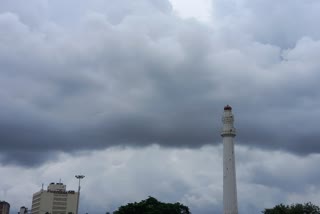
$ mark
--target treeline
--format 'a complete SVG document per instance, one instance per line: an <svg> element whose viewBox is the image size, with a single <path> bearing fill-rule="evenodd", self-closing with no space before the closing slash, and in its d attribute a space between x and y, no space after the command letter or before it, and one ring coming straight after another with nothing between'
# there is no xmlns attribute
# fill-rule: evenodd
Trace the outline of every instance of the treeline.
<svg viewBox="0 0 320 214"><path fill-rule="evenodd" d="M307 203L303 204L296 203L298 204L296 204L288 205L280 204L270 209L266 209L261 213L266 214L320 214L320 208L310 202Z"/></svg>
<svg viewBox="0 0 320 214"><path fill-rule="evenodd" d="M139 202L129 203L126 205L120 206L117 210L112 213L114 214L191 214L191 213L188 207L180 203L165 203L158 201L156 198L148 196L150 197ZM320 214L320 208L310 202L302 204L298 203L289 205L279 204L272 208L267 208L262 211L263 214ZM107 212L106 214L112 214Z"/></svg>
<svg viewBox="0 0 320 214"><path fill-rule="evenodd" d="M180 203L164 203L159 201L155 198L149 196L149 198L140 202L129 203L129 204L119 207L118 210L114 211L113 214L191 214L188 207ZM110 213L105 213L108 214Z"/></svg>

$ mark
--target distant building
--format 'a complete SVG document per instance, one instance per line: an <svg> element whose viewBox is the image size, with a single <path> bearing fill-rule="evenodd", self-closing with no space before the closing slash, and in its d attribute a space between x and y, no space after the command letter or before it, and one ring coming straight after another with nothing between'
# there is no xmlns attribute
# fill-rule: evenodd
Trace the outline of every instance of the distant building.
<svg viewBox="0 0 320 214"><path fill-rule="evenodd" d="M54 214L76 214L78 197L78 192L72 191L67 191L66 186L62 183L52 183L48 186L47 190L43 190L43 189L38 192L34 193L33 196L31 214L43 214L47 213Z"/></svg>
<svg viewBox="0 0 320 214"><path fill-rule="evenodd" d="M10 208L10 204L9 203L4 201L0 201L0 214L9 214Z"/></svg>
<svg viewBox="0 0 320 214"><path fill-rule="evenodd" d="M23 206L19 209L21 210L17 213L20 214L27 214L28 212L28 208L27 208Z"/></svg>

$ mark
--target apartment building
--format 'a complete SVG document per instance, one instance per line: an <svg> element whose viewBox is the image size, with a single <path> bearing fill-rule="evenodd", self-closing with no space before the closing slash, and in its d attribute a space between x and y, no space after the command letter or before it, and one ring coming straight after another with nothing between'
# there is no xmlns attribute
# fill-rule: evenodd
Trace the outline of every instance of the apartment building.
<svg viewBox="0 0 320 214"><path fill-rule="evenodd" d="M0 201L0 214L9 214L10 210L10 204L9 203L4 201Z"/></svg>
<svg viewBox="0 0 320 214"><path fill-rule="evenodd" d="M31 214L44 214L48 213L53 214L76 214L77 208L78 196L78 192L71 190L67 191L66 186L62 183L51 183L46 190L41 189L40 191L33 194L32 206L31 210Z"/></svg>

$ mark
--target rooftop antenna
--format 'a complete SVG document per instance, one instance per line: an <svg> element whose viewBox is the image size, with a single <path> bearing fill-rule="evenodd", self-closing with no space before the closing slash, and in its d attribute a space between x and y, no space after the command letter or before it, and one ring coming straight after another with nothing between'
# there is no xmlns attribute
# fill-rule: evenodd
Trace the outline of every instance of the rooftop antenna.
<svg viewBox="0 0 320 214"><path fill-rule="evenodd" d="M61 183L61 177L59 180L59 183Z"/></svg>

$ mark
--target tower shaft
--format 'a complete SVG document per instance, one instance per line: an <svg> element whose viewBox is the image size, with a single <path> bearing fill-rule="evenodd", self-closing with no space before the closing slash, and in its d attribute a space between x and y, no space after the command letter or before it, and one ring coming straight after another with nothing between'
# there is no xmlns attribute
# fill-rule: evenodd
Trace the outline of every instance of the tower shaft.
<svg viewBox="0 0 320 214"><path fill-rule="evenodd" d="M236 173L235 162L234 142L233 142L235 135L236 137L236 132L234 126L233 127L234 120L232 112L232 108L229 106L224 107L224 113L222 119L223 124L223 128L221 134L223 141L223 194L224 214L238 214L237 199Z"/></svg>

